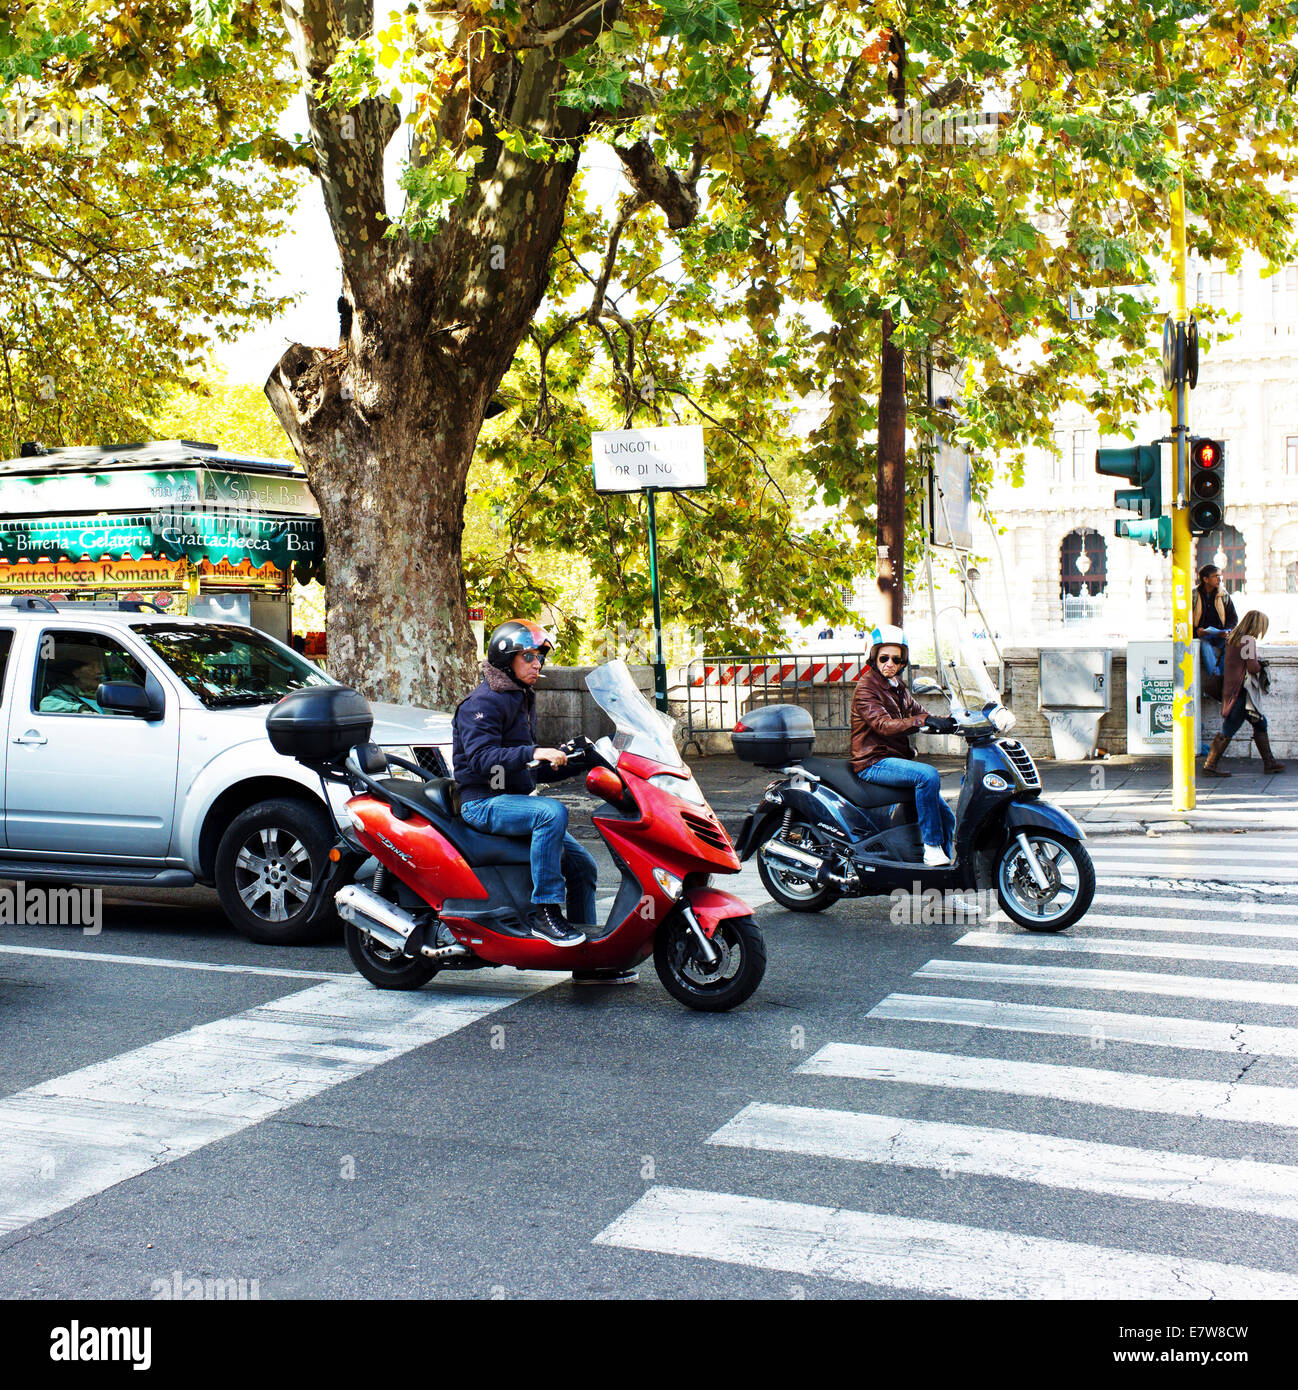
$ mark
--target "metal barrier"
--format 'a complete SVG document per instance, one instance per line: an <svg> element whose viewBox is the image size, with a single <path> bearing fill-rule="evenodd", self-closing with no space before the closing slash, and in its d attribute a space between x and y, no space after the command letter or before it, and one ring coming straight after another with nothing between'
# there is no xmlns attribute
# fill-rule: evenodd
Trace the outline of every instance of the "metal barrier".
<svg viewBox="0 0 1298 1390"><path fill-rule="evenodd" d="M837 653L707 656L690 661L684 669L684 680L676 682L677 699L683 685L686 703L684 737L686 746L692 743L703 752L699 734L731 730L744 711L775 703L795 703L809 710L818 732L849 731L854 682L866 664L866 652Z"/></svg>

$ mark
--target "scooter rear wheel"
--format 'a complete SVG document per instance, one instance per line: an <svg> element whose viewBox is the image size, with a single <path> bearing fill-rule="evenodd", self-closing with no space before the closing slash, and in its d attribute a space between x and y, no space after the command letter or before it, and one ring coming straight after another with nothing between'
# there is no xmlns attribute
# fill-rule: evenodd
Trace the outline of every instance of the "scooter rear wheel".
<svg viewBox="0 0 1298 1390"><path fill-rule="evenodd" d="M349 955L360 974L373 985L382 989L414 990L422 987L438 973L438 967L435 963L421 959L414 960L382 946L351 922L344 922L344 938Z"/></svg>
<svg viewBox="0 0 1298 1390"><path fill-rule="evenodd" d="M811 913L824 910L838 901L841 894L826 885L818 885L797 876L795 872L766 861L764 843L756 852L759 879L773 900L790 911ZM795 822L781 838L786 838L790 844L813 853L820 849L814 834L804 825Z"/></svg>
<svg viewBox="0 0 1298 1390"><path fill-rule="evenodd" d="M766 950L760 928L751 916L723 919L711 939L721 958L713 968L704 961L695 934L681 918L674 916L658 931L654 953L655 969L664 987L680 1002L698 1011L726 1011L744 1002L760 984L766 969Z"/></svg>

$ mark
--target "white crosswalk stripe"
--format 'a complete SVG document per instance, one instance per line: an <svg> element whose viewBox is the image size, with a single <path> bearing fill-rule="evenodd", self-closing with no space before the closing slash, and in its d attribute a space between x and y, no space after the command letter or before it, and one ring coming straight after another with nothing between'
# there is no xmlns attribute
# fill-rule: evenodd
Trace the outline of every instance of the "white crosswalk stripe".
<svg viewBox="0 0 1298 1390"><path fill-rule="evenodd" d="M1298 838L1199 834L1172 843L1150 840L1092 846L1101 885L1094 911L1068 935L1024 934L1000 915L953 941L960 957L930 960L914 972L916 984L942 993L891 993L867 1011L868 1042L828 1042L793 1075L808 1084L869 1087L856 1104L839 1089L830 1108L817 1093L775 1103L755 1097L706 1141L717 1152L778 1155L780 1163L819 1162L818 1174L841 1171L841 1205L805 1205L738 1191L652 1187L596 1238L598 1244L930 1294L978 1298L1148 1298L1295 1297L1298 1274L1141 1250L1142 1234L1164 1224L1131 1225L1130 1249L1044 1238L1026 1231L934 1221L903 1207L868 1210L870 1192L896 1192L851 1177L865 1165L960 1182L995 1181L1070 1192L1079 1202L1136 1202L1152 1210L1195 1207L1224 1221L1298 1220L1298 1165L1215 1155L1200 1122L1264 1133L1298 1130L1298 1089L1245 1077L1257 1058L1298 1059L1298 1028L1254 1011L1298 1009L1298 892ZM1090 1045L1096 1066L995 1055L1016 1034ZM1072 1001L1097 992L1184 1001L1170 1014L1086 1007ZM1217 1067L1217 1080L1124 1069L1127 1047L1140 1047L1182 1067ZM1141 1143L1142 1122L1153 1117L1186 1122L1182 1144ZM1093 1137L1092 1116L1107 1110L1133 1117L1114 1144ZM977 1123L941 1111L960 1094L980 1096ZM1192 896L1194 881L1241 882L1240 894ZM988 1108L1026 1101L1011 1125L984 1122ZM1207 1258L1218 1250L1207 1226L1185 1225ZM1295 1247L1257 1241L1278 1263ZM895 1045L917 1026L924 1027L921 1047ZM1185 963L1218 965L1225 973L1186 972ZM1038 1002L1042 991L1065 995L1065 1003ZM944 1028L955 1046L941 1051ZM1000 998L978 996L994 985Z"/></svg>
<svg viewBox="0 0 1298 1390"><path fill-rule="evenodd" d="M1298 1167L1218 1159L1036 1134L1026 1149L1022 1132L806 1107L753 1104L710 1137L709 1143L928 1169L1005 1177L1034 1184L1298 1219Z"/></svg>
<svg viewBox="0 0 1298 1390"><path fill-rule="evenodd" d="M1298 1277L1202 1260L1160 1256L975 1227L722 1193L655 1186L594 1239L598 1244L702 1259L965 1299L1293 1299L1298 1297Z"/></svg>
<svg viewBox="0 0 1298 1390"><path fill-rule="evenodd" d="M1255 1084L1243 1087L1221 1082L1208 1082L1070 1066L884 1047L828 1044L798 1069L801 1073L1046 1098L1126 1110L1298 1128L1298 1090Z"/></svg>
<svg viewBox="0 0 1298 1390"><path fill-rule="evenodd" d="M994 931L973 931L956 940L956 946L976 946L999 950L1015 950L1065 954L1116 955L1176 960L1215 961L1257 965L1290 970L1298 968L1298 954L1291 950L1225 945L1217 943L1193 943L1057 936L1026 936Z"/></svg>
<svg viewBox="0 0 1298 1390"><path fill-rule="evenodd" d="M1034 989L1057 988L1143 993L1215 1000L1272 1004L1298 1008L1298 983L1239 980L1127 970L1108 970L1028 964L1006 964L977 961L930 960L916 972L917 978L1005 985L1018 983Z"/></svg>
<svg viewBox="0 0 1298 1390"><path fill-rule="evenodd" d="M447 1035L556 982L554 975L512 971L493 977L490 987L454 981L424 994L379 991L358 977L323 983L38 1084L0 1101L0 1232L13 1231L110 1187L235 1133L409 1051Z"/></svg>

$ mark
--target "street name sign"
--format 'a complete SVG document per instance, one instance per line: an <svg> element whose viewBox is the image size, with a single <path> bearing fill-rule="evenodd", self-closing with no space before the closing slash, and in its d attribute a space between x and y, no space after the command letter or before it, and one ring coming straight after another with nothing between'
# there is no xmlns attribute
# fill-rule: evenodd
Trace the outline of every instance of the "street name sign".
<svg viewBox="0 0 1298 1390"><path fill-rule="evenodd" d="M597 492L626 492L646 490L693 490L707 487L703 426L670 426L651 428L592 432L592 446L594 485Z"/></svg>

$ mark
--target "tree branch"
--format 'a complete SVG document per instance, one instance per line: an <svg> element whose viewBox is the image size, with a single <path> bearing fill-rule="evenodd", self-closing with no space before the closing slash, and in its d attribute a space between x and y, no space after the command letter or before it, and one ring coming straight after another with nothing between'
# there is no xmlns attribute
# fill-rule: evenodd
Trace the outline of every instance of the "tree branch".
<svg viewBox="0 0 1298 1390"><path fill-rule="evenodd" d="M281 0L281 9L307 96L308 116L324 200L352 297L366 299L379 261L387 258L383 237L386 230L383 159L384 151L400 123L399 111L385 98L366 99L347 111L322 104L323 82L345 39L365 38L372 26L372 7L352 0Z"/></svg>
<svg viewBox="0 0 1298 1390"><path fill-rule="evenodd" d="M670 228L676 230L689 226L697 216L701 204L696 186L703 162L703 152L700 143L694 146L689 167L684 175L660 163L654 154L648 140L642 140L629 147L616 149L627 176L635 191L646 201L655 203L664 211Z"/></svg>

